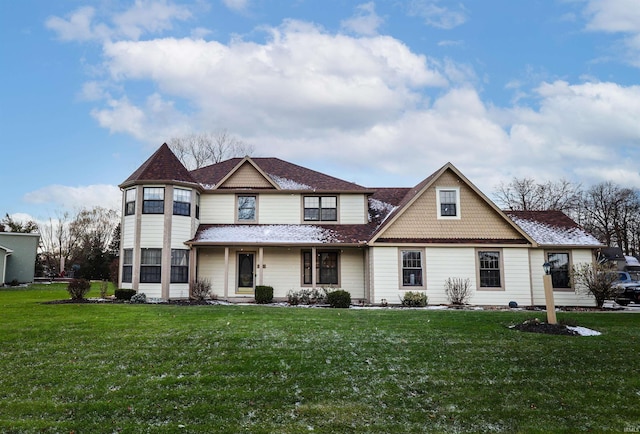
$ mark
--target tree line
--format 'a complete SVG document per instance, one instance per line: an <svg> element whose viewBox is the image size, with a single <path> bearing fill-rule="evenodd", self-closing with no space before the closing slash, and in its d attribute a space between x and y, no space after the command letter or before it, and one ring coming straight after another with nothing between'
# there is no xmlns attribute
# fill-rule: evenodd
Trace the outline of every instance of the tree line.
<svg viewBox="0 0 640 434"><path fill-rule="evenodd" d="M554 210L562 211L605 245L611 247L618 247L627 255L640 255L640 192L636 189L621 186L610 181L602 182L585 189L581 185L570 182L564 179L540 183L531 178L514 178L510 182L499 184L494 191L494 197L498 205L504 209L519 211Z"/></svg>

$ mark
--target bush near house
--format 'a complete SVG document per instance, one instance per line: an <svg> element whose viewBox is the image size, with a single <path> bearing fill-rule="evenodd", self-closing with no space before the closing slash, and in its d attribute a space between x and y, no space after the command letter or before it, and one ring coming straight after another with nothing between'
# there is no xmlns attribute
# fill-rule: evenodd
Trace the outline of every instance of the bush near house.
<svg viewBox="0 0 640 434"><path fill-rule="evenodd" d="M425 307L428 303L428 298L425 292L421 292L407 291L404 296L401 302L402 306L411 307Z"/></svg>
<svg viewBox="0 0 640 434"><path fill-rule="evenodd" d="M448 299L451 304L456 305L462 305L467 304L472 294L470 279L454 278L448 278L445 282L445 292Z"/></svg>
<svg viewBox="0 0 640 434"><path fill-rule="evenodd" d="M274 291L273 287L269 286L261 285L255 286L255 299L256 303L261 304L267 304L273 302L273 291Z"/></svg>
<svg viewBox="0 0 640 434"><path fill-rule="evenodd" d="M287 295L287 300L290 305L309 305L322 304L326 302L327 294L327 290L324 288L305 288L298 291L291 290Z"/></svg>
<svg viewBox="0 0 640 434"><path fill-rule="evenodd" d="M82 300L89 291L90 289L90 281L83 279L72 279L67 286L67 291L73 300Z"/></svg>
<svg viewBox="0 0 640 434"><path fill-rule="evenodd" d="M351 294L347 291L340 289L332 291L327 293L327 303L333 308L348 308L351 304Z"/></svg>
<svg viewBox="0 0 640 434"><path fill-rule="evenodd" d="M136 291L132 289L116 289L114 293L116 299L121 300L129 300L133 297L132 296L136 294Z"/></svg>
<svg viewBox="0 0 640 434"><path fill-rule="evenodd" d="M211 297L211 283L209 279L200 278L191 282L191 293L190 298L201 301Z"/></svg>

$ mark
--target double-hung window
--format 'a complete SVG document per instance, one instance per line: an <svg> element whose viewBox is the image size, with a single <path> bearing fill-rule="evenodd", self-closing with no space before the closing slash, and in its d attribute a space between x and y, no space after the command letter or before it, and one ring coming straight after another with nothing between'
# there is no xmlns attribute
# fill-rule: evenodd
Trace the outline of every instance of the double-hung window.
<svg viewBox="0 0 640 434"><path fill-rule="evenodd" d="M141 252L140 283L161 283L161 263L162 249L156 248L142 248Z"/></svg>
<svg viewBox="0 0 640 434"><path fill-rule="evenodd" d="M188 283L189 275L189 251L184 249L171 249L171 283Z"/></svg>
<svg viewBox="0 0 640 434"><path fill-rule="evenodd" d="M457 188L437 188L437 194L438 218L443 219L456 219L460 218L460 204L459 189Z"/></svg>
<svg viewBox="0 0 640 434"><path fill-rule="evenodd" d="M160 187L145 187L143 191L143 214L164 214L164 188Z"/></svg>
<svg viewBox="0 0 640 434"><path fill-rule="evenodd" d="M304 221L337 221L337 196L304 196Z"/></svg>
<svg viewBox="0 0 640 434"><path fill-rule="evenodd" d="M502 287L500 251L478 251L478 260L479 284L480 288L500 288Z"/></svg>
<svg viewBox="0 0 640 434"><path fill-rule="evenodd" d="M554 289L571 289L570 268L570 256L568 252L547 252L547 261L551 266L552 285Z"/></svg>
<svg viewBox="0 0 640 434"><path fill-rule="evenodd" d="M339 285L339 254L335 251L316 251L316 265L315 270L313 268L311 251L303 251L303 284L310 285L313 283L313 273L315 272L316 284L325 285Z"/></svg>
<svg viewBox="0 0 640 434"><path fill-rule="evenodd" d="M238 195L237 198L237 220L240 222L256 222L256 211L257 197L254 195Z"/></svg>
<svg viewBox="0 0 640 434"><path fill-rule="evenodd" d="M422 250L407 250L405 251L401 251L402 271L402 287L423 287L423 273Z"/></svg>
<svg viewBox="0 0 640 434"><path fill-rule="evenodd" d="M135 209L136 189L134 188L125 191L125 216L135 214Z"/></svg>
<svg viewBox="0 0 640 434"><path fill-rule="evenodd" d="M182 189L178 188L174 188L173 193L173 214L175 215L190 216L191 208L191 190Z"/></svg>
<svg viewBox="0 0 640 434"><path fill-rule="evenodd" d="M123 249L122 270L122 282L127 283L132 283L133 254L133 249Z"/></svg>

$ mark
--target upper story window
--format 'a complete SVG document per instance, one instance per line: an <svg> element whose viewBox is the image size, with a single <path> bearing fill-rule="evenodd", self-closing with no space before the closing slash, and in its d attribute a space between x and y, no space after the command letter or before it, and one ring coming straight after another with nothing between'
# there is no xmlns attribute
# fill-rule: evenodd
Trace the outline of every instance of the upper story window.
<svg viewBox="0 0 640 434"><path fill-rule="evenodd" d="M190 216L191 208L191 190L187 190L178 188L174 188L173 195L173 214L175 215Z"/></svg>
<svg viewBox="0 0 640 434"><path fill-rule="evenodd" d="M145 187L143 193L143 207L142 214L164 214L164 188L160 187Z"/></svg>
<svg viewBox="0 0 640 434"><path fill-rule="evenodd" d="M304 196L304 221L337 221L337 196Z"/></svg>
<svg viewBox="0 0 640 434"><path fill-rule="evenodd" d="M571 271L570 256L568 252L547 252L547 260L551 265L551 269L552 285L554 289L571 289L570 269Z"/></svg>
<svg viewBox="0 0 640 434"><path fill-rule="evenodd" d="M135 209L136 189L134 188L125 191L125 213L124 211L125 216L127 215L131 215L135 214Z"/></svg>
<svg viewBox="0 0 640 434"><path fill-rule="evenodd" d="M438 218L449 219L460 219L460 201L459 188L455 188L436 188L437 196Z"/></svg>
<svg viewBox="0 0 640 434"><path fill-rule="evenodd" d="M256 213L257 197L254 195L246 195L248 196L240 195L237 198L237 220L241 222L256 222Z"/></svg>

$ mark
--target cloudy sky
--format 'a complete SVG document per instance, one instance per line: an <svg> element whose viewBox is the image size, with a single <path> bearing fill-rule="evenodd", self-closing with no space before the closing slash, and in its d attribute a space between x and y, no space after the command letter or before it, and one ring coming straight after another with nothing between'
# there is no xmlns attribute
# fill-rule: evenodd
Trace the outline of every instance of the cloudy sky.
<svg viewBox="0 0 640 434"><path fill-rule="evenodd" d="M526 176L542 180L564 178L587 186L605 180L640 189L640 6L637 0L381 0L366 2L339 0L65 0L0 1L0 129L3 141L0 150L0 212L44 218L62 210L90 206L119 206L118 185L167 139L189 133L224 129L255 147L255 156L274 156L367 186L413 186L449 160L490 197L498 182Z"/></svg>

